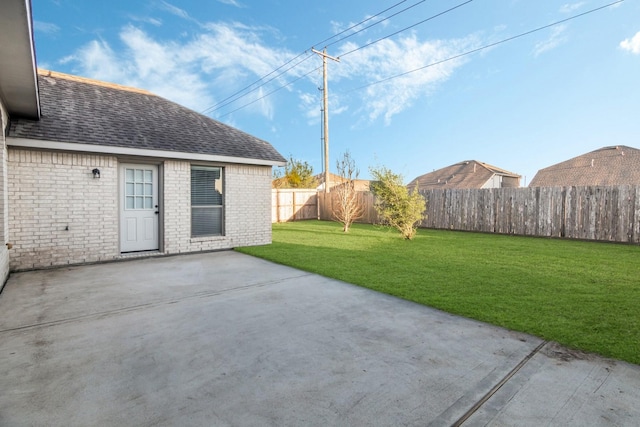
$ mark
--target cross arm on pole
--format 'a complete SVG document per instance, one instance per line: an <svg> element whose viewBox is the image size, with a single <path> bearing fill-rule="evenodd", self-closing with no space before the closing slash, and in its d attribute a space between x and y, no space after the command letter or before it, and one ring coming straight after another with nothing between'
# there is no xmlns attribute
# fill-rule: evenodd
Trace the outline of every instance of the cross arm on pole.
<svg viewBox="0 0 640 427"><path fill-rule="evenodd" d="M326 53L326 47L323 51L319 51L312 47L311 50L312 52L322 56L330 59L337 62L340 62L340 58L331 56Z"/></svg>

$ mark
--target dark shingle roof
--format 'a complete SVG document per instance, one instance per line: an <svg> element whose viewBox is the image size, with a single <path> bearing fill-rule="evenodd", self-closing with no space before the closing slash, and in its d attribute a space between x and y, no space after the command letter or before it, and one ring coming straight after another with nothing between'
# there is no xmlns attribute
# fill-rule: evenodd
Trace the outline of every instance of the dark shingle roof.
<svg viewBox="0 0 640 427"><path fill-rule="evenodd" d="M600 186L613 185L635 185L640 184L640 150L625 146L611 146L601 148L540 170L531 181L529 187L556 186L589 186L596 185Z"/></svg>
<svg viewBox="0 0 640 427"><path fill-rule="evenodd" d="M39 70L39 86L42 115L40 120L16 119L11 121L8 137L88 144L101 146L120 147L254 159L277 163L286 161L269 143L146 91L54 72Z"/></svg>
<svg viewBox="0 0 640 427"><path fill-rule="evenodd" d="M500 175L520 179L519 175L484 163L473 160L469 160L454 164L449 166L420 176L411 181L407 186L410 190L417 185L420 190L437 189L447 189L449 188L462 189L482 188L494 175Z"/></svg>

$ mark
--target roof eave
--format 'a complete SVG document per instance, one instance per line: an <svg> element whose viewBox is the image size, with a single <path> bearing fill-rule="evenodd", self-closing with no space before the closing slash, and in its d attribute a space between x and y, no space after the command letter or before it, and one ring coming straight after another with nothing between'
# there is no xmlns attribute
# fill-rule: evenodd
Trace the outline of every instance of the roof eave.
<svg viewBox="0 0 640 427"><path fill-rule="evenodd" d="M34 149L64 151L103 154L121 156L135 156L210 162L230 163L237 164L269 166L284 166L286 162L277 160L237 157L209 154L147 149L89 144L30 139L25 138L7 137L6 141L9 147Z"/></svg>
<svg viewBox="0 0 640 427"><path fill-rule="evenodd" d="M0 7L0 30L3 40L11 41L0 43L0 57L12 59L7 61L0 61L0 96L9 114L34 119L40 119L40 107L38 91L36 58L32 23L31 0L5 0Z"/></svg>

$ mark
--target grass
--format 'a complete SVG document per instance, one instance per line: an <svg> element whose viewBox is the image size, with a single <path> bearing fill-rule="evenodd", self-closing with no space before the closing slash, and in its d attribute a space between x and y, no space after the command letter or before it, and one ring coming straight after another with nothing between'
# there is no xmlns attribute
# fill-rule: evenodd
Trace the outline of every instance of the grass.
<svg viewBox="0 0 640 427"><path fill-rule="evenodd" d="M348 234L343 234L339 223L306 221L273 225L273 244L266 246L240 248L241 252L379 291L456 314L527 333L574 348L640 364L640 247L629 245L483 234L421 229L412 242L403 240L397 232L376 226L355 224Z"/></svg>

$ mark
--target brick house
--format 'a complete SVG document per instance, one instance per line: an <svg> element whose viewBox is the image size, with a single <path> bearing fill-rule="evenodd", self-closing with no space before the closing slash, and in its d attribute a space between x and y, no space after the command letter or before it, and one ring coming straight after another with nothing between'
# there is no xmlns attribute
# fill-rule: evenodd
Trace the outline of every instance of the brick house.
<svg viewBox="0 0 640 427"><path fill-rule="evenodd" d="M268 143L143 90L37 69L35 60L29 0L10 0L0 5L0 57L13 59L0 62L0 105L2 120L2 152L0 162L1 237L4 243L0 249L0 283L4 283L9 271L114 260L133 255L175 254L265 244L271 242L271 167L284 165L285 159Z"/></svg>
<svg viewBox="0 0 640 427"><path fill-rule="evenodd" d="M496 167L491 165L473 160L469 160L454 164L417 177L406 186L411 190L417 186L420 190L443 189L472 189L501 188L508 187L512 188L520 186L520 175Z"/></svg>
<svg viewBox="0 0 640 427"><path fill-rule="evenodd" d="M602 186L625 185L640 185L640 149L624 146L610 146L601 148L540 170L536 173L529 186L534 187L575 186Z"/></svg>

